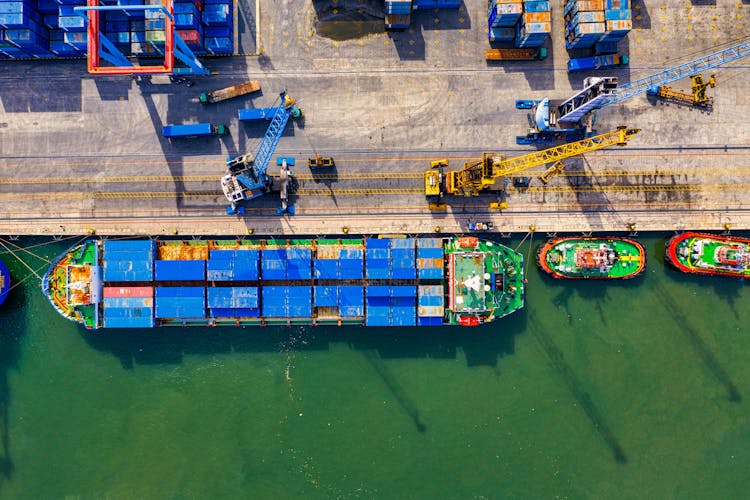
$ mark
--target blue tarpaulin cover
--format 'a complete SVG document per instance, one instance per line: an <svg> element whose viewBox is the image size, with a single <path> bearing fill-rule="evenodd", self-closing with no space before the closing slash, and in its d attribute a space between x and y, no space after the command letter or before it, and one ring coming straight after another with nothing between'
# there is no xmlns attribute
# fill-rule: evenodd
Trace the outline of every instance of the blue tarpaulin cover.
<svg viewBox="0 0 750 500"><path fill-rule="evenodd" d="M340 286L339 307L339 312L342 317L349 317L364 316L364 290L362 286Z"/></svg>
<svg viewBox="0 0 750 500"><path fill-rule="evenodd" d="M338 306L339 300L338 298L339 294L339 287L335 286L315 286L314 297L314 305L320 307L334 307Z"/></svg>
<svg viewBox="0 0 750 500"><path fill-rule="evenodd" d="M205 295L206 289L202 287L155 287L156 307L156 318L187 319L205 318Z"/></svg>
<svg viewBox="0 0 750 500"><path fill-rule="evenodd" d="M103 244L103 281L151 281L153 277L154 242L150 240L106 240Z"/></svg>
<svg viewBox="0 0 750 500"><path fill-rule="evenodd" d="M257 308L259 303L258 296L258 287L211 287L207 289L207 304L209 308Z"/></svg>
<svg viewBox="0 0 750 500"><path fill-rule="evenodd" d="M308 286L267 286L262 288L262 302L263 316L268 317L310 317L312 314L312 287Z"/></svg>
<svg viewBox="0 0 750 500"><path fill-rule="evenodd" d="M259 250L211 250L207 264L207 279L213 281L240 281L245 280L254 281L259 279Z"/></svg>
<svg viewBox="0 0 750 500"><path fill-rule="evenodd" d="M184 281L191 280L205 280L205 271L206 261L202 260L155 260L155 277L157 281L165 281L180 280Z"/></svg>
<svg viewBox="0 0 750 500"><path fill-rule="evenodd" d="M148 328L154 326L153 309L153 299L150 297L119 297L117 298L104 298L102 303L103 307L103 322L105 328Z"/></svg>
<svg viewBox="0 0 750 500"><path fill-rule="evenodd" d="M257 317L260 315L259 302L259 295L257 287L212 287L207 289L207 303L210 310L211 317L220 318Z"/></svg>

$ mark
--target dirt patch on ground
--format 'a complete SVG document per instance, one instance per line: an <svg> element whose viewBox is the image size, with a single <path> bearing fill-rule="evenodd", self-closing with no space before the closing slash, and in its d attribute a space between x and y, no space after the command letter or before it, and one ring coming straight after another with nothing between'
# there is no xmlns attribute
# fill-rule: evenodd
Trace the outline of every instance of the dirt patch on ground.
<svg viewBox="0 0 750 500"><path fill-rule="evenodd" d="M316 16L314 23L314 28L317 35L338 41L361 38L366 36L384 31L384 13L382 0L340 0L336 2L314 0L313 5Z"/></svg>

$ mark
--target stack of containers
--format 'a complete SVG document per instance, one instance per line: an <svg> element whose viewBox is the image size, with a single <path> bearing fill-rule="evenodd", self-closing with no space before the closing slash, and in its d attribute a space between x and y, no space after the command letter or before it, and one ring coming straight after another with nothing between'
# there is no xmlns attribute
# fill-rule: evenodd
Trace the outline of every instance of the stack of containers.
<svg viewBox="0 0 750 500"><path fill-rule="evenodd" d="M317 246L316 259L314 262L314 279L319 280L362 279L364 275L364 253L361 247L361 240L353 240L341 243L337 240L330 240L322 239L317 241Z"/></svg>
<svg viewBox="0 0 750 500"><path fill-rule="evenodd" d="M142 16L136 16L134 12L123 11L124 15L128 18L130 29L130 50L133 55L145 54L149 52L148 44L146 38L146 33L145 12L142 12Z"/></svg>
<svg viewBox="0 0 750 500"><path fill-rule="evenodd" d="M411 238L403 238L401 239L395 239L391 240L390 258L391 264L391 278L398 280L403 279L412 280L416 278L416 264L415 239Z"/></svg>
<svg viewBox="0 0 750 500"><path fill-rule="evenodd" d="M163 11L159 10L145 10L143 22L145 43L142 47L144 54L162 55L164 54L166 34L165 31L165 15ZM145 5L162 5L161 0L145 0Z"/></svg>
<svg viewBox="0 0 750 500"><path fill-rule="evenodd" d="M233 26L232 17L231 0L205 0L202 11L201 20L203 27L203 47L208 53L215 54L233 54Z"/></svg>
<svg viewBox="0 0 750 500"><path fill-rule="evenodd" d="M75 12L74 9L77 5L86 4L77 0L62 0L65 4L59 6L58 15L58 25L60 30L64 32L62 42L80 54L85 54L87 50L87 43L86 20ZM71 3L76 1L79 3Z"/></svg>
<svg viewBox="0 0 750 500"><path fill-rule="evenodd" d="M314 288L314 304L316 308L317 318L345 318L360 317L364 316L364 288L361 286L345 286L323 285L316 285Z"/></svg>
<svg viewBox="0 0 750 500"><path fill-rule="evenodd" d="M596 48L596 54L616 53L616 44L621 39L632 29L632 15L629 0L568 0L565 5L564 10L566 41L566 49Z"/></svg>
<svg viewBox="0 0 750 500"><path fill-rule="evenodd" d="M76 6L86 5L86 0L0 0L0 58L55 57L85 57L87 50L86 20L72 9ZM194 53L229 54L233 53L233 17L231 0L205 0L208 5L204 12L203 0L174 0L176 31ZM158 11L115 11L103 11L100 15L100 33L126 55L162 55L164 51L165 34L164 29L164 14ZM162 5L164 0L116 0L118 5ZM114 5L115 0L101 1L102 5Z"/></svg>
<svg viewBox="0 0 750 500"><path fill-rule="evenodd" d="M206 265L206 280L223 282L232 281L255 281L259 279L259 250L250 248L242 248L238 249L231 249L211 250ZM260 313L258 287L227 287L207 288L207 305L211 317L258 317Z"/></svg>
<svg viewBox="0 0 750 500"><path fill-rule="evenodd" d="M242 249L238 250L211 250L209 256L207 263L207 279L210 281L253 281L259 279L259 251L255 249Z"/></svg>
<svg viewBox="0 0 750 500"><path fill-rule="evenodd" d="M261 253L261 275L264 280L286 280L288 267L287 252L286 248L274 248L264 248Z"/></svg>
<svg viewBox="0 0 750 500"><path fill-rule="evenodd" d="M540 47L549 36L551 29L551 18L550 5L549 1L525 1L523 6L524 8L524 13L516 27L516 31L515 46L521 48L531 48Z"/></svg>
<svg viewBox="0 0 750 500"><path fill-rule="evenodd" d="M439 326L443 324L444 308L444 290L442 285L420 285L418 288L418 326Z"/></svg>
<svg viewBox="0 0 750 500"><path fill-rule="evenodd" d="M312 317L312 288L309 286L266 286L262 288L262 315L268 318L278 318L282 319Z"/></svg>
<svg viewBox="0 0 750 500"><path fill-rule="evenodd" d="M605 25L605 33L597 43L597 53L615 53L617 50L617 42L627 35L632 28L632 13L629 0L606 0L604 13Z"/></svg>
<svg viewBox="0 0 750 500"><path fill-rule="evenodd" d="M206 277L206 260L155 260L155 277L156 281L204 281Z"/></svg>
<svg viewBox="0 0 750 500"><path fill-rule="evenodd" d="M175 0L173 5L175 21L175 29L177 33L194 53L206 53L202 43L203 39L203 25L201 21L201 14L203 6L201 0Z"/></svg>
<svg viewBox="0 0 750 500"><path fill-rule="evenodd" d="M206 305L206 288L202 287L157 287L155 289L155 317L159 319L172 320L189 320L194 319L203 321L205 317Z"/></svg>
<svg viewBox="0 0 750 500"><path fill-rule="evenodd" d="M391 240L387 239L365 239L366 249L366 277L371 280L382 279L388 279L390 274L390 266L389 253Z"/></svg>
<svg viewBox="0 0 750 500"><path fill-rule="evenodd" d="M386 29L407 29L410 24L410 17L412 9L412 0L386 0L384 5L385 9L385 25Z"/></svg>
<svg viewBox="0 0 750 500"><path fill-rule="evenodd" d="M397 286L369 286L366 291L367 318L365 323L369 326L416 326L416 308L415 299L417 291L414 285L399 285Z"/></svg>
<svg viewBox="0 0 750 500"><path fill-rule="evenodd" d="M229 317L233 318L240 317L257 317L260 315L258 287L212 287L207 289L207 305L210 317Z"/></svg>
<svg viewBox="0 0 750 500"><path fill-rule="evenodd" d="M35 1L31 0L12 1L0 0L0 53L3 58L49 57L49 30L44 24L43 15L36 10Z"/></svg>
<svg viewBox="0 0 750 500"><path fill-rule="evenodd" d="M153 280L153 259L155 245L153 241L108 241L103 243L103 282L149 282ZM138 287L120 286L118 287L103 287L103 316L104 324L109 327L154 327L153 298L153 287Z"/></svg>
<svg viewBox="0 0 750 500"><path fill-rule="evenodd" d="M443 267L444 261L444 253L442 240L438 238L421 238L417 240L417 263L418 277L421 279L432 279L441 280L444 275Z"/></svg>
<svg viewBox="0 0 750 500"><path fill-rule="evenodd" d="M521 1L507 0L491 0L488 11L488 37L490 41L507 42L513 41L515 37L515 27L521 17L523 10L523 4Z"/></svg>
<svg viewBox="0 0 750 500"><path fill-rule="evenodd" d="M154 291L153 287L126 287L103 287L103 293L102 308L103 324L105 328L150 328L154 326L154 318L153 301Z"/></svg>
<svg viewBox="0 0 750 500"><path fill-rule="evenodd" d="M412 280L416 278L416 257L415 246L416 240L412 238L389 239L384 238L380 239L366 239L367 273L367 279L397 279Z"/></svg>
<svg viewBox="0 0 750 500"><path fill-rule="evenodd" d="M146 241L106 240L103 245L103 281L108 282L120 282L137 281L148 282L153 280L154 241Z"/></svg>

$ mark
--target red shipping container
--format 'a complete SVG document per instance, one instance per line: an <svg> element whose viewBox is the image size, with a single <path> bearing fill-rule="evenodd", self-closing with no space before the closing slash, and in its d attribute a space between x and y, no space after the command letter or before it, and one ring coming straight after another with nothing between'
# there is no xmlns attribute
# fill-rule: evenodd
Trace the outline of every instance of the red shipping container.
<svg viewBox="0 0 750 500"><path fill-rule="evenodd" d="M104 298L140 297L153 297L153 287L103 287L103 294Z"/></svg>
<svg viewBox="0 0 750 500"><path fill-rule="evenodd" d="M201 37L200 33L196 30L174 30L182 39L186 44L191 45L201 45Z"/></svg>

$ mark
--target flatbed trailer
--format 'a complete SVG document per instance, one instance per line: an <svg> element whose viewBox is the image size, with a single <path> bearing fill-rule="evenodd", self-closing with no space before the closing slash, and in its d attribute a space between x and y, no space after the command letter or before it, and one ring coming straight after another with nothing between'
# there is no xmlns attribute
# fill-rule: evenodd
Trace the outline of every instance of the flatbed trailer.
<svg viewBox="0 0 750 500"><path fill-rule="evenodd" d="M209 123L198 123L195 124L166 125L162 127L162 135L166 138L178 138L221 135L225 135L229 132L225 125L213 125Z"/></svg>
<svg viewBox="0 0 750 500"><path fill-rule="evenodd" d="M199 99L202 104L214 103L262 90L258 81L249 81L247 82L235 85L214 91L201 93Z"/></svg>
<svg viewBox="0 0 750 500"><path fill-rule="evenodd" d="M541 60L546 58L547 54L546 48L498 48L494 49L486 49L486 61L513 61L536 60Z"/></svg>

